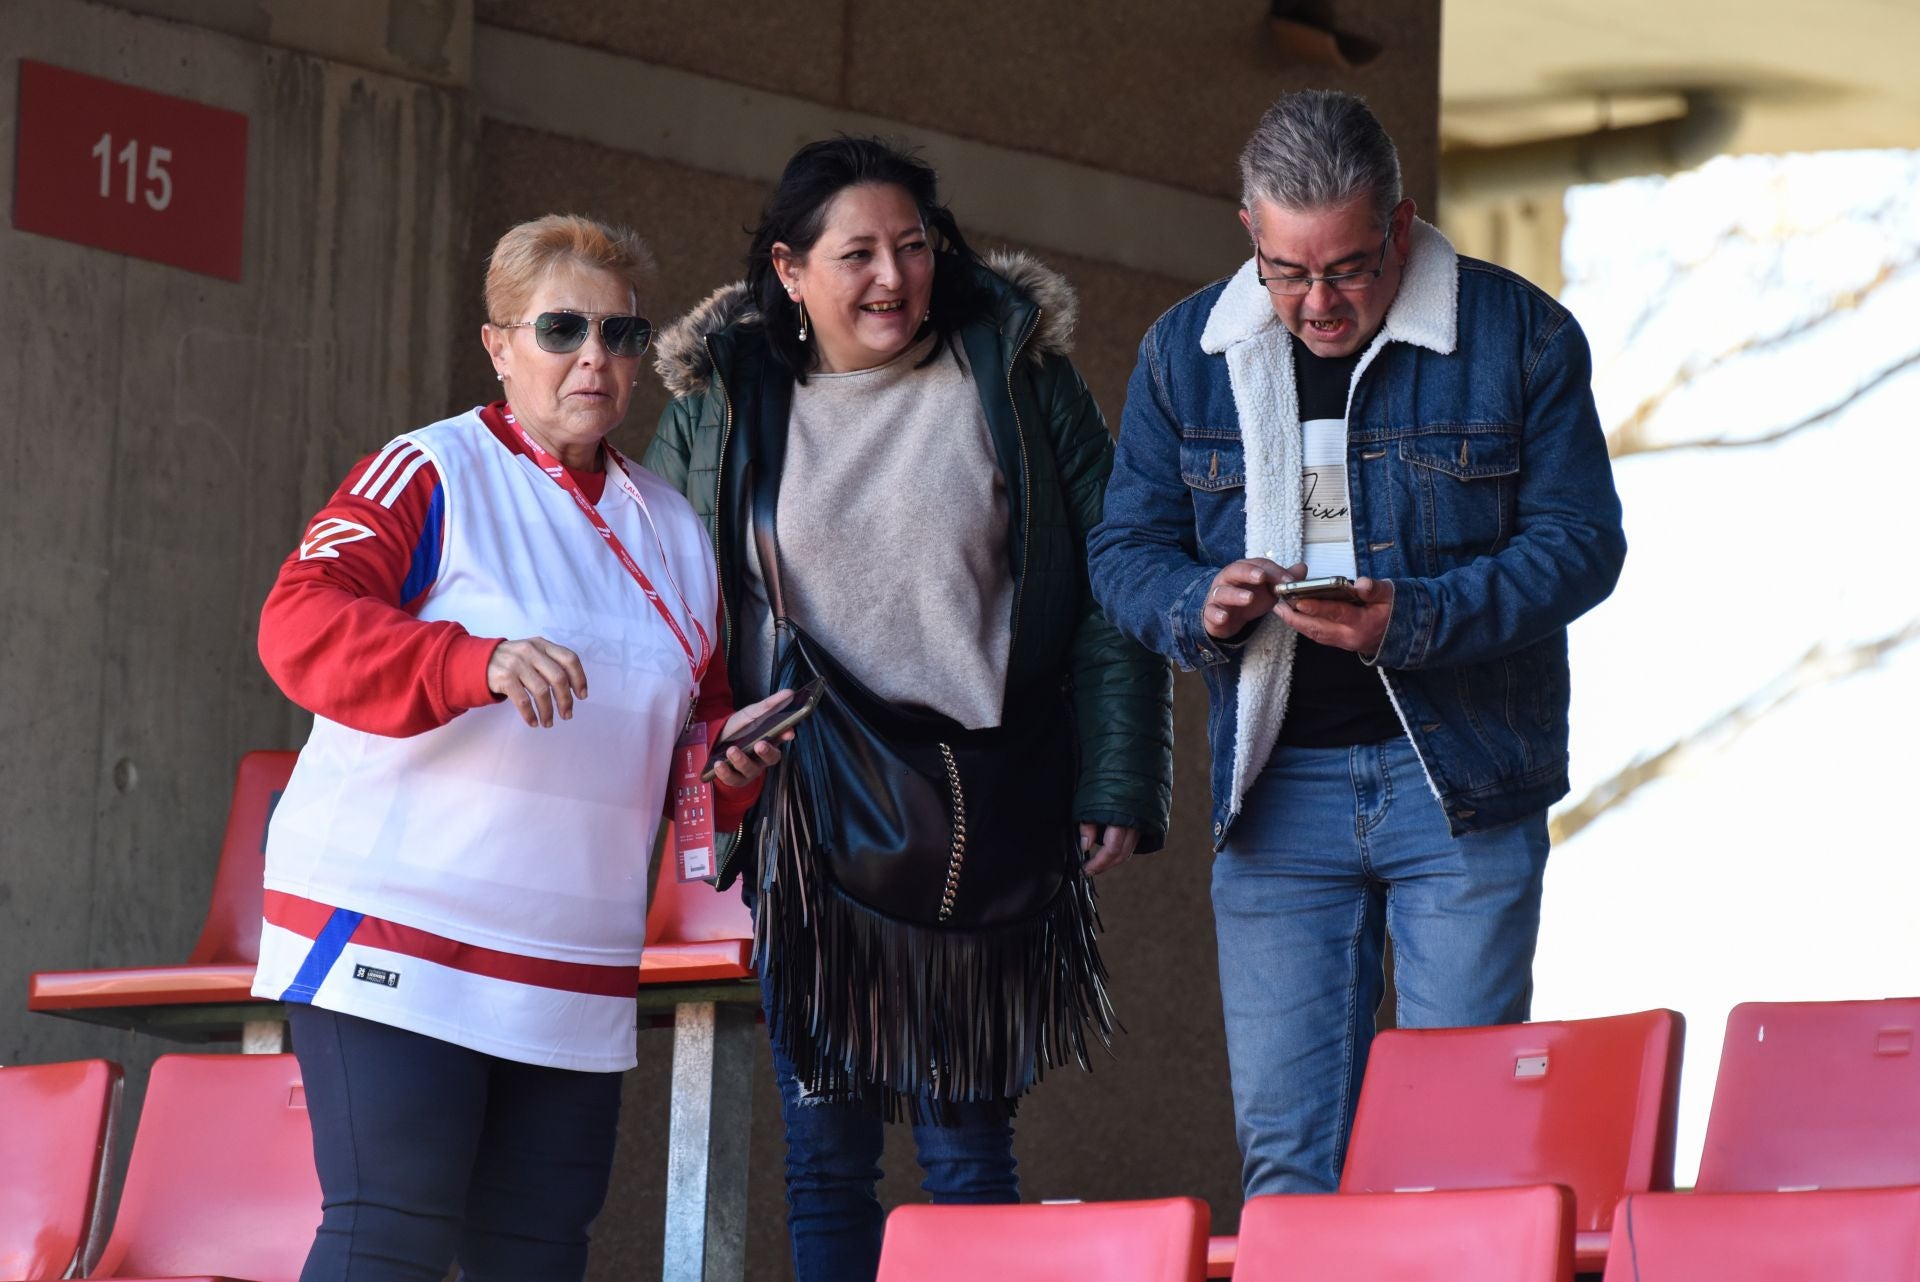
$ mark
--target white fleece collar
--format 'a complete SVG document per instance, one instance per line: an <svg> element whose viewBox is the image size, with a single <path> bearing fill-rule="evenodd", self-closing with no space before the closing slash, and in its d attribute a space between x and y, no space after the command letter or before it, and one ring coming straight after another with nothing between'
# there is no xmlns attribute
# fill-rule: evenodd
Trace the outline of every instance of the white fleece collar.
<svg viewBox="0 0 1920 1282"><path fill-rule="evenodd" d="M1290 336L1274 312L1268 292L1257 280L1257 261L1251 258L1230 280L1209 315L1199 344L1206 354L1225 354L1244 450L1246 554L1290 565L1305 559L1302 508L1302 440ZM1387 342L1403 341L1447 355L1457 342L1458 254L1438 229L1416 218L1401 286L1380 330L1355 367L1348 393ZM1270 756L1284 717L1297 634L1283 624L1259 627L1243 652L1238 686L1231 811L1237 814L1248 787Z"/></svg>

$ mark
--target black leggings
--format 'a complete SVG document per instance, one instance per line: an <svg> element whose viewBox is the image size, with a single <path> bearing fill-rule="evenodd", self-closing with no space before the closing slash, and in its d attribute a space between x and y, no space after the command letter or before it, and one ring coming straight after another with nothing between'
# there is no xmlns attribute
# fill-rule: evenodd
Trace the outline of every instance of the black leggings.
<svg viewBox="0 0 1920 1282"><path fill-rule="evenodd" d="M424 1035L298 1003L289 1007L293 1045L304 1079L324 1212L300 1282L441 1282L456 1259L469 1282L578 1282L585 1274L589 1226L605 1202L615 1144L622 1075L537 1067L479 1053Z"/></svg>

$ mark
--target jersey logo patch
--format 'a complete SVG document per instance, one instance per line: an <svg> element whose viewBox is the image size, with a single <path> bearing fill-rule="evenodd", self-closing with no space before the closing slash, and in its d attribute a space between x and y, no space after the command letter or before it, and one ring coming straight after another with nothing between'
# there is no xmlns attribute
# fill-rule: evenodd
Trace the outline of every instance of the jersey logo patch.
<svg viewBox="0 0 1920 1282"><path fill-rule="evenodd" d="M300 544L299 559L339 558L338 547L344 544L375 537L375 531L365 525L338 517L330 517L315 523Z"/></svg>
<svg viewBox="0 0 1920 1282"><path fill-rule="evenodd" d="M398 972L357 963L352 971L354 979L385 986L391 988L398 988L400 977Z"/></svg>

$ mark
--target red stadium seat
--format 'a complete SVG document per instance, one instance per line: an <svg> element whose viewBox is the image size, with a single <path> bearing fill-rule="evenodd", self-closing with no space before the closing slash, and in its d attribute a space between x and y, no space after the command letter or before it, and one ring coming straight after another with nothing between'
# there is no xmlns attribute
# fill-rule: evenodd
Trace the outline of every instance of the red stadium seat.
<svg viewBox="0 0 1920 1282"><path fill-rule="evenodd" d="M117 1118L124 1077L120 1065L98 1059L50 1064L0 1067L0 1277L24 1282L80 1276L97 1246L108 1153Z"/></svg>
<svg viewBox="0 0 1920 1282"><path fill-rule="evenodd" d="M1233 1275L1237 1282L1447 1282L1571 1282L1573 1262L1573 1198L1561 1186L1541 1186L1421 1193L1278 1195L1253 1198L1245 1204L1240 1221L1238 1259Z"/></svg>
<svg viewBox="0 0 1920 1282"><path fill-rule="evenodd" d="M1730 1013L1696 1185L1703 1192L1920 1185L1920 998L1894 1000L1741 1004Z"/></svg>
<svg viewBox="0 0 1920 1282"><path fill-rule="evenodd" d="M970 1206L907 1206L896 1209L887 1219L878 1282L1143 1282L1203 1282L1209 1214L1206 1204L1190 1197L1131 1202Z"/></svg>
<svg viewBox="0 0 1920 1282"><path fill-rule="evenodd" d="M753 917L741 900L737 884L723 893L704 881L680 882L675 870L672 824L664 824L657 873L649 904L639 983L643 985L752 979Z"/></svg>
<svg viewBox="0 0 1920 1282"><path fill-rule="evenodd" d="M1717 1279L1738 1279L1742 1282L1920 1282L1920 1188L1899 1188L1800 1192L1635 1194L1623 1200L1614 1217L1605 1282L1706 1282Z"/></svg>
<svg viewBox="0 0 1920 1282"><path fill-rule="evenodd" d="M1560 1184L1571 1189L1575 1199L1576 1269L1596 1272L1605 1260L1613 1207L1623 1193L1671 1189L1684 1020L1674 1011L1658 1010L1607 1018L1459 1029L1390 1030L1376 1037L1364 1078L1340 1187L1342 1193Z"/></svg>
<svg viewBox="0 0 1920 1282"><path fill-rule="evenodd" d="M165 1055L154 1063L113 1230L92 1278L141 1279L242 1280L246 1282L297 1282L320 1218L321 1203L303 1087L293 1055Z"/></svg>
<svg viewBox="0 0 1920 1282"><path fill-rule="evenodd" d="M37 972L30 979L28 1007L36 1012L77 1013L85 1010L252 1001L250 990L258 954L263 892L264 849L268 820L292 770L297 753L260 751L247 754L240 762L208 911L198 940L185 964L98 970ZM164 1034L167 1028L157 1025L149 1030Z"/></svg>

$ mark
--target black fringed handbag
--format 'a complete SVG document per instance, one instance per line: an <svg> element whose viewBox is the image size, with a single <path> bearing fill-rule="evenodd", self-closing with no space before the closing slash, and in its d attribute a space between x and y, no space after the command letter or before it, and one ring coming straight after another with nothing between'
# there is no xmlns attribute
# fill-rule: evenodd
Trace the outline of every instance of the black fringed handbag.
<svg viewBox="0 0 1920 1282"><path fill-rule="evenodd" d="M755 962L769 991L772 1028L808 1093L834 1099L879 1097L889 1117L939 1115L941 1106L961 1102L1013 1102L1053 1066L1072 1061L1088 1068L1088 1030L1108 1045L1114 1021L1097 944L1098 914L1091 883L1081 869L1072 800L1077 774L1077 740L1065 691L1009 701L1002 726L973 731L944 716L892 703L868 690L787 615L773 517L780 472L775 445L771 466L749 481L753 534L775 621L775 689L824 678L823 698L768 778L753 818L758 860Z"/></svg>

